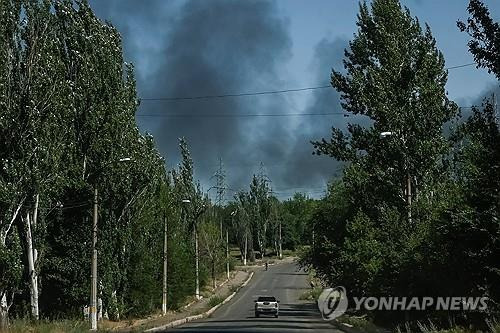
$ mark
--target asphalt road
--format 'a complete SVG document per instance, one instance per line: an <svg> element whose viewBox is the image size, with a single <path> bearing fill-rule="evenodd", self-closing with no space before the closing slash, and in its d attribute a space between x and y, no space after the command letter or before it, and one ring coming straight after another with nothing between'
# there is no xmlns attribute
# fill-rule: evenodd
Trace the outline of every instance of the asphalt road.
<svg viewBox="0 0 500 333"><path fill-rule="evenodd" d="M299 300L300 295L310 288L307 281L307 273L299 271L296 265L292 263L269 266L269 271L261 269L256 272L248 285L240 290L231 301L222 306L209 318L188 323L169 330L167 332L239 332L271 332L275 333L284 332L342 332L335 329L321 318L315 303ZM261 316L257 319L254 315L254 300L260 295L271 295L276 297L280 302L279 318Z"/></svg>

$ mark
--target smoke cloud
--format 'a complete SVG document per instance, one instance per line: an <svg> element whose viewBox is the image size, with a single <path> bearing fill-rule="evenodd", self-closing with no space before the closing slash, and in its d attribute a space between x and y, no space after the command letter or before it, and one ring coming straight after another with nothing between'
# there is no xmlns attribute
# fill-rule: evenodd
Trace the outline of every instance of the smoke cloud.
<svg viewBox="0 0 500 333"><path fill-rule="evenodd" d="M232 1L228 0L171 2L153 0L147 2L147 6L135 1L94 1L90 3L101 18L110 20L122 33L126 58L136 64L139 94L143 98L201 96L294 88L285 67L292 55L292 43L289 33L289 22L281 15L275 1ZM170 168L178 162L178 137L184 137L188 140L195 165L195 175L206 189L215 182L211 178L217 168L219 157L225 165L228 186L233 190L248 187L252 174L258 173L261 161L279 198L291 196L296 191L303 191L315 197L320 196L329 180L341 172L341 164L330 158L313 156L310 141L330 137L330 126L343 127L349 119L342 116L288 117L260 117L248 116L255 114L310 113L341 112L338 95L332 88L314 91L305 110L299 109L291 96L282 94L191 100L161 101L142 101L138 115L139 128L153 134ZM323 39L317 45L311 67L320 85L328 82L331 68L342 68L343 51L348 41L340 39L331 40ZM226 197L231 197L233 192L228 191Z"/></svg>

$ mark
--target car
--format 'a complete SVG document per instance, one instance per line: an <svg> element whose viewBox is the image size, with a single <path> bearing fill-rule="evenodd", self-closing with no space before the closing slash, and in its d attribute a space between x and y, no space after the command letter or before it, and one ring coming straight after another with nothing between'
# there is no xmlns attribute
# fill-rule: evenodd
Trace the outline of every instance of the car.
<svg viewBox="0 0 500 333"><path fill-rule="evenodd" d="M279 301L273 296L259 296L257 300L255 302L255 317L258 317L257 318L262 314L267 314L274 315L277 319L279 315Z"/></svg>

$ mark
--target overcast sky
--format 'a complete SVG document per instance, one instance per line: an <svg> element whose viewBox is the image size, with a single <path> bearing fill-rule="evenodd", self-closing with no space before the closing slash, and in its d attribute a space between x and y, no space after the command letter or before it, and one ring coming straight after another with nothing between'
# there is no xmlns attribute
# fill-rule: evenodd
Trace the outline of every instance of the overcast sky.
<svg viewBox="0 0 500 333"><path fill-rule="evenodd" d="M328 84L331 68L341 69L343 50L355 32L358 0L288 0L266 1L234 0L193 0L189 1L145 0L90 0L91 4L98 16L111 22L122 34L126 61L135 64L139 96L143 98L203 96L301 88ZM232 198L235 190L247 187L253 174L259 171L261 161L272 182L271 186L280 198L290 197L297 190L315 197L321 196L329 180L341 174L342 166L331 158L312 156L312 147L309 141L329 137L331 126L344 127L347 121L361 121L340 115L318 116L256 117L248 115L257 114L312 113L341 112L337 93L332 89L291 93L198 100L164 101L142 101L137 117L140 130L153 134L169 168L179 163L178 138L184 136L188 140L195 165L195 176L207 190L214 182L213 177L220 157L225 167L228 188L226 199ZM412 15L429 24L439 47L444 54L447 67L474 62L467 50L467 36L457 30L456 21L467 17L467 0L404 0L403 4L411 10ZM447 88L450 97L460 105L469 105L499 85L494 77L473 67L450 70ZM497 22L500 17L500 0L483 0ZM164 117L170 114L185 117ZM215 114L220 117L206 117Z"/></svg>

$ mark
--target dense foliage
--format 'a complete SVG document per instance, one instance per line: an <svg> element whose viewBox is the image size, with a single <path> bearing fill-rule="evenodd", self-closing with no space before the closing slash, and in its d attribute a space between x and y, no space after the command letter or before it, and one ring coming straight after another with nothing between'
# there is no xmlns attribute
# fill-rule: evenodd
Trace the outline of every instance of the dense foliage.
<svg viewBox="0 0 500 333"><path fill-rule="evenodd" d="M499 194L500 182L499 128L495 105L488 99L482 107L475 108L470 116L458 116L456 105L446 97L445 87L447 76L444 61L428 26L423 29L416 18L396 0L375 0L370 4L361 4L357 22L358 30L345 53L345 74L333 69L331 84L341 95L344 109L354 114L361 114L371 118L367 126L350 124L347 133L338 128L332 128L332 139L313 142L317 154L326 154L349 163L340 182L332 183L327 196L316 210L312 220L316 231L312 247L302 259L304 264L314 267L319 275L328 285L344 285L351 296L485 296L490 298L487 312L460 313L386 312L371 313L377 320L394 323L406 320L418 320L425 316L447 324L451 316L458 320L485 326L484 320L499 314L500 258ZM467 25L458 23L462 30L467 30L473 39L469 45L480 66L485 66L498 76L498 23L493 23L484 5L476 0L471 0L469 9L472 16ZM452 127L451 135L445 129Z"/></svg>
<svg viewBox="0 0 500 333"><path fill-rule="evenodd" d="M313 143L316 152L347 162L342 179L331 181L326 197L318 201L298 193L286 201L277 200L264 173L252 176L248 189L238 191L231 202L224 204L223 170L216 185L205 192L194 178L194 165L186 139L179 139L180 165L168 171L151 135L139 132L135 119L139 104L133 66L124 62L120 35L114 27L97 19L86 0L0 0L0 215L0 330L10 317L52 318L81 317L89 301L94 193L97 189L98 244L98 297L102 302L101 312L113 319L145 315L159 310L162 300L163 262L167 261L167 307L175 310L194 294L197 284L208 290L226 275L226 249L231 245L238 247L242 265L272 256L282 257L284 249L295 250L306 244L302 264L313 268L326 285L344 285L352 296L488 296L488 312L454 313L455 319L480 324L499 315L500 289L500 132L495 99L487 99L464 117L445 92L447 77L444 59L428 26L424 26L395 0L378 0L360 4L356 34L345 52L344 71L332 70L331 85L340 93L344 110L353 114L366 116L366 125L350 124L346 130L332 127L332 137ZM492 20L486 6L478 0L470 0L468 22L458 22L459 29L470 36L469 48L479 66L500 77L500 25ZM427 317L447 322L450 313L384 313L369 313L377 320L393 323ZM210 189L218 190L217 203L208 199ZM164 258L164 229L168 246ZM200 258L197 273L195 259Z"/></svg>

